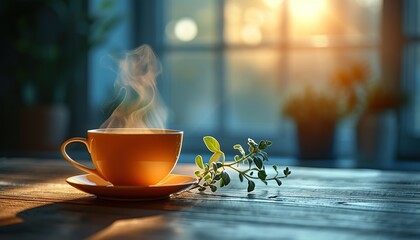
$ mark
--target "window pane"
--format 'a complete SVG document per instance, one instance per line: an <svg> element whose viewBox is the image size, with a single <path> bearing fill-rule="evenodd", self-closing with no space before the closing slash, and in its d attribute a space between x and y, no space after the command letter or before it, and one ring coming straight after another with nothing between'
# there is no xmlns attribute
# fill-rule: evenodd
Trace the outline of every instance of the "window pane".
<svg viewBox="0 0 420 240"><path fill-rule="evenodd" d="M414 114L414 119L415 117L414 124L414 131L416 136L420 138L420 94L415 94L415 101L414 99L415 104L414 109L415 109ZM414 78L416 85L416 93L420 93L420 69L418 68L416 68L414 73ZM420 64L420 47L417 47L417 66L419 66Z"/></svg>
<svg viewBox="0 0 420 240"><path fill-rule="evenodd" d="M209 0L165 0L164 2L166 11L165 32L165 43L170 44L207 44L216 42L217 38L216 28L217 6L217 1Z"/></svg>
<svg viewBox="0 0 420 240"><path fill-rule="evenodd" d="M293 146L293 122L282 117L280 108L289 85L299 86L307 82L326 82L337 68L356 62L368 62L375 77L379 77L379 43L382 0L232 0L212 1L164 0L167 19L163 22L166 27L166 33L163 49L167 71L166 78L171 79L167 94L172 112L171 127L182 129L189 133L194 132L193 138L207 134L223 135L224 140L235 141L241 137L258 136L273 139L280 139L289 147L280 150L289 153ZM212 49L212 53L204 51L202 45L207 45ZM219 40L222 40L228 44L220 44ZM218 62L222 55L224 62ZM340 48L332 48L338 44ZM218 18L223 14L223 19Z"/></svg>
<svg viewBox="0 0 420 240"><path fill-rule="evenodd" d="M290 84L298 86L305 84L314 84L321 86L324 84L331 78L332 74L340 68L344 68L356 63L363 63L368 64L372 79L378 79L380 74L379 49L370 49L356 50L352 49L339 51L330 49L320 48L314 48L316 49L304 50L295 50L290 53Z"/></svg>
<svg viewBox="0 0 420 240"><path fill-rule="evenodd" d="M420 94L418 94L420 91L420 41L418 37L420 36L420 2L415 0L406 0L404 6L404 33L407 38L408 42L405 47L404 52L404 79L405 89L408 94L409 101L406 108L409 111L405 112L408 130L410 137L420 137Z"/></svg>
<svg viewBox="0 0 420 240"><path fill-rule="evenodd" d="M164 58L164 67L166 68L165 77L167 80L169 91L165 91L169 94L169 106L171 110L170 115L170 127L187 131L188 133L201 132L209 130L213 130L217 127L218 123L217 101L216 96L215 73L214 66L215 58L214 54L206 52L194 52L190 53L180 52L174 52L172 53L167 53Z"/></svg>
<svg viewBox="0 0 420 240"><path fill-rule="evenodd" d="M241 133L254 134L263 134L266 136L270 136L279 134L280 122L280 112L279 108L280 104L279 78L280 60L279 53L270 49L265 50L256 50L228 51L226 57L227 103L226 107L227 119L227 132L240 135Z"/></svg>
<svg viewBox="0 0 420 240"><path fill-rule="evenodd" d="M404 32L406 36L413 37L419 37L420 35L420 1L416 0L405 0L404 3Z"/></svg>
<svg viewBox="0 0 420 240"><path fill-rule="evenodd" d="M246 0L226 0L224 11L225 24L224 29L225 41L229 44L244 44L253 45L263 43L272 43L276 42L280 39L281 9L283 5L281 0L266 0L262 1Z"/></svg>
<svg viewBox="0 0 420 240"><path fill-rule="evenodd" d="M343 0L339 1L335 0L315 0L311 1L303 0L288 1L290 21L289 33L292 40L315 46L328 46L332 44L338 44L342 43L346 44L359 43L374 43L378 41L380 37L380 23L382 0Z"/></svg>
<svg viewBox="0 0 420 240"><path fill-rule="evenodd" d="M406 46L404 53L404 62L405 60L404 69L404 90L407 91L409 101L406 107L407 112L405 112L408 131L406 132L412 137L420 137L420 94L418 94L420 91L420 68L417 66L420 66L420 43L416 44L413 43Z"/></svg>
<svg viewBox="0 0 420 240"><path fill-rule="evenodd" d="M302 90L302 86L309 84L328 91L330 85L329 81L335 72L340 69L346 68L354 64L364 63L368 65L370 72L370 76L369 80L375 81L380 79L379 50L372 49L370 50L359 50L359 51L352 49L339 51L330 49L318 48L319 49L305 50L296 50L290 53L290 79L289 83L292 89ZM347 155L352 153L353 149L354 131L351 122L345 121L338 125L339 127L336 136L336 151L341 154Z"/></svg>
<svg viewBox="0 0 420 240"><path fill-rule="evenodd" d="M403 4L403 23L404 37L402 71L402 78L403 90L406 95L406 101L402 108L400 122L401 127L399 130L400 135L398 149L399 150L398 154L403 158L418 158L420 155L420 86L420 32L420 2L417 0L405 0Z"/></svg>

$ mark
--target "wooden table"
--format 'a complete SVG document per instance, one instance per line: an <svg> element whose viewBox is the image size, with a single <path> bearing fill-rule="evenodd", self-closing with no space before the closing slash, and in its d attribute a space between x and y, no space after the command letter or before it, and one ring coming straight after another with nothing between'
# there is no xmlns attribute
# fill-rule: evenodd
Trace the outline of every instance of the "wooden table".
<svg viewBox="0 0 420 240"><path fill-rule="evenodd" d="M82 174L63 160L13 159L1 158L0 163L0 239L119 239L123 238L148 239L342 239L420 239L420 172L396 172L373 170L349 169L332 169L291 167L292 175L279 187L272 183L267 186L260 183L251 195L246 192L246 184L234 178L230 185L215 193L199 193L195 190L188 191L164 200L144 202L131 202L102 200L73 188L65 182L66 177ZM180 164L175 172L191 175L194 171L194 165Z"/></svg>

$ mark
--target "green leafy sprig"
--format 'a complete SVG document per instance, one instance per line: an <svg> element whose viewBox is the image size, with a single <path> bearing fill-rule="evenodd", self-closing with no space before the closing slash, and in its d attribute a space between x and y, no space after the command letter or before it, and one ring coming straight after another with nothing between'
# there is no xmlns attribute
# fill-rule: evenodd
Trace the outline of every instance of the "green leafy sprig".
<svg viewBox="0 0 420 240"><path fill-rule="evenodd" d="M195 171L198 181L197 187L199 191L204 191L209 188L213 192L217 191L218 187L216 185L218 181L220 189L221 188L230 184L231 178L229 174L226 170L231 169L237 172L240 181L243 182L245 179L248 183L247 191L252 192L255 188L255 184L254 180L259 180L267 185L269 181L275 181L279 187L282 183L280 179L288 177L291 173L291 172L287 166L283 171L283 175L281 176L276 165L272 166L276 174L272 177L268 177L264 163L269 160L268 154L264 150L272 144L270 140L263 140L258 143L248 137L248 153L246 153L243 147L239 144L234 145L233 148L239 151L240 155L234 155L234 162L225 162L225 154L221 151L219 142L213 137L209 136L205 136L203 140L207 148L213 153L208 162L209 163L204 163L202 155L196 155L195 162L200 170ZM247 164L248 167L243 170L239 168L239 164Z"/></svg>

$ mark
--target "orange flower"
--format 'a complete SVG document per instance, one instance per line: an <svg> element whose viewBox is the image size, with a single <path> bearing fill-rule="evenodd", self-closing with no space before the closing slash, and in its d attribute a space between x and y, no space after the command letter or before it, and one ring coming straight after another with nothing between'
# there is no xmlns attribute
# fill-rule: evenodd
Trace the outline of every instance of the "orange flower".
<svg viewBox="0 0 420 240"><path fill-rule="evenodd" d="M370 74L369 71L369 69L366 64L362 63L356 63L352 65L352 66L349 73L350 73L350 78L351 78L357 83L362 83L366 81Z"/></svg>
<svg viewBox="0 0 420 240"><path fill-rule="evenodd" d="M351 87L353 83L350 74L348 74L348 72L342 69L340 70L338 70L333 77L333 83L339 87L339 88L343 88L346 89Z"/></svg>

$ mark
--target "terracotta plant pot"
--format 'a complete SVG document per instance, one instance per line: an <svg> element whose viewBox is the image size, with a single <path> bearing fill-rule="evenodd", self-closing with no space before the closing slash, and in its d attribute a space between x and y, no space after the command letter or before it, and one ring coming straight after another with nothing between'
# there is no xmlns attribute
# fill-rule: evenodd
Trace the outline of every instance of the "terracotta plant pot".
<svg viewBox="0 0 420 240"><path fill-rule="evenodd" d="M23 150L34 151L47 151L58 150L62 142L66 139L69 126L70 111L66 105L49 105L47 106L39 106L23 109L21 113L21 132L20 136L21 142L21 147Z"/></svg>
<svg viewBox="0 0 420 240"><path fill-rule="evenodd" d="M296 126L297 133L298 153L298 158L304 160L314 159L315 160L330 160L335 158L334 153L335 132L336 124L332 122L319 122L315 124L313 123L308 124L306 123L297 123Z"/></svg>
<svg viewBox="0 0 420 240"><path fill-rule="evenodd" d="M392 166L396 156L397 132L397 123L395 111L387 111L382 113L372 114L366 114L361 116L356 128L356 144L357 150L356 155L357 161L357 165L361 167L388 167Z"/></svg>

